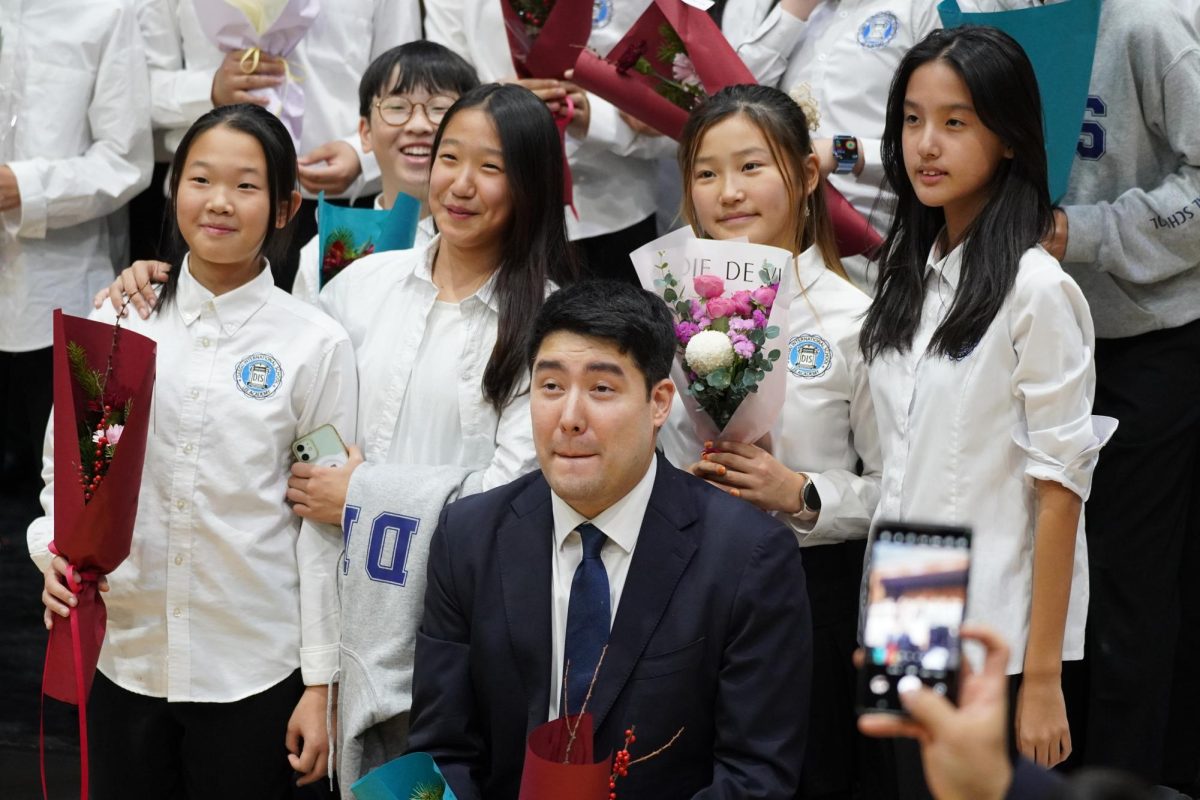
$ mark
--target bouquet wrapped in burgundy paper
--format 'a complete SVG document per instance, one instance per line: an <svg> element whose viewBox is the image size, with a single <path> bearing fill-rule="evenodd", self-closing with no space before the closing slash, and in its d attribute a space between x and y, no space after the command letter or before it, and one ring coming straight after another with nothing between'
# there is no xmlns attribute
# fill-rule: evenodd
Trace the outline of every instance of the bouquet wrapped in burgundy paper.
<svg viewBox="0 0 1200 800"><path fill-rule="evenodd" d="M580 52L585 47L591 33L592 25L593 0L500 0L513 63L518 78L548 78L561 79L565 71L573 67Z"/></svg>
<svg viewBox="0 0 1200 800"><path fill-rule="evenodd" d="M519 800L609 800L612 761L607 757L595 762L593 743L593 719L590 713L584 712L577 715L559 718L536 727L528 737L519 796Z"/></svg>
<svg viewBox="0 0 1200 800"><path fill-rule="evenodd" d="M679 139L690 111L708 96L729 85L757 83L754 76L737 55L716 24L707 13L680 0L655 0L605 58L587 49L580 52L575 63L574 80L581 87L600 96L669 137Z"/></svg>
<svg viewBox="0 0 1200 800"><path fill-rule="evenodd" d="M67 623L51 629L43 678L43 694L65 702L84 706L92 683L105 630L106 612L97 588L98 578L111 572L128 556L140 489L155 372L156 344L144 336L109 325L54 312L54 536L52 549L69 562L68 581L78 600Z"/></svg>

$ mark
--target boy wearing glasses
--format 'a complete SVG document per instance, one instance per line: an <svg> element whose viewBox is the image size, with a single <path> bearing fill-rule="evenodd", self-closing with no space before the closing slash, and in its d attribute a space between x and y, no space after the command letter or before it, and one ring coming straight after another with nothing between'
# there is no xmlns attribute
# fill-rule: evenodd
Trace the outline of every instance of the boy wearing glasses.
<svg viewBox="0 0 1200 800"><path fill-rule="evenodd" d="M371 63L359 83L359 132L364 152L374 153L381 171L382 192L376 197L374 208L389 210L400 192L420 200L420 216L414 246L426 244L435 234L427 203L428 185L433 139L442 118L459 96L479 84L474 68L462 58L443 46L427 41L415 41L390 49ZM301 250L292 295L316 305L319 288L320 257L318 237L314 236Z"/></svg>

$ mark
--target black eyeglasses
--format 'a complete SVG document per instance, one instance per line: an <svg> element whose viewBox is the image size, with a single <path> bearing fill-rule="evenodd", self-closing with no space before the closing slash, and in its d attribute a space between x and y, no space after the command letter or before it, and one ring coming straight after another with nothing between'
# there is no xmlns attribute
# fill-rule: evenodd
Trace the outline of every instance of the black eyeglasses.
<svg viewBox="0 0 1200 800"><path fill-rule="evenodd" d="M406 124L411 118L416 108L421 107L428 120L435 125L440 123L457 98L450 96L437 95L422 103L413 102L402 97L390 97L377 100L375 104L379 111L380 118L387 124L394 126L400 126Z"/></svg>

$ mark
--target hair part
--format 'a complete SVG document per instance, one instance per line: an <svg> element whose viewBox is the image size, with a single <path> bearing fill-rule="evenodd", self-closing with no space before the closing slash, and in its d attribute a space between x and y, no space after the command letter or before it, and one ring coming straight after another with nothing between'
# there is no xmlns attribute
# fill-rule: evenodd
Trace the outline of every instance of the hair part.
<svg viewBox="0 0 1200 800"><path fill-rule="evenodd" d="M735 85L724 88L706 100L690 114L681 137L678 159L683 181L682 214L699 236L708 237L701 225L691 196L696 160L705 136L715 125L740 114L760 130L783 179L789 205L797 210L791 250L797 255L815 244L827 268L845 278L823 190L824 180L820 179L811 193L805 185L806 159L814 153L804 110L789 96L776 88L759 85Z"/></svg>
<svg viewBox="0 0 1200 800"><path fill-rule="evenodd" d="M259 105L245 103L217 107L198 118L182 137L171 162L168 183L167 211L169 231L169 259L173 265L161 289L155 311L160 311L172 301L177 289L183 257L190 247L182 236L177 217L177 201L180 183L191 147L200 136L214 129L222 127L251 136L258 142L263 151L267 171L266 180L271 216L258 254L273 265L282 266L294 228L294 219L291 215L291 198L297 182L297 158L290 133L278 118ZM280 214L289 217L282 229L276 223Z"/></svg>
<svg viewBox="0 0 1200 800"><path fill-rule="evenodd" d="M1012 290L1023 253L1040 242L1053 227L1053 213L1049 194L1040 95L1032 66L1018 43L1002 31L987 27L967 26L933 32L908 52L897 70L889 94L881 151L886 180L896 198L895 215L880 251L880 274L876 296L865 317L859 345L868 362L889 350L908 351L918 326L925 293L925 266L929 255L945 225L944 209L924 206L916 196L903 155L904 102L910 78L919 67L937 61L947 65L967 84L978 119L1012 151L1012 157L1002 159L992 178L988 201L963 234L960 278L951 308L930 339L929 352L956 359L967 356L978 344Z"/></svg>
<svg viewBox="0 0 1200 800"><path fill-rule="evenodd" d="M655 385L669 377L676 349L673 318L665 302L655 293L635 287L627 283L609 280L585 280L556 292L548 298L534 321L526 352L526 364L531 370L542 343L553 333L564 332L611 342L622 355L629 355L645 379L648 399Z"/></svg>
<svg viewBox="0 0 1200 800"><path fill-rule="evenodd" d="M478 110L490 117L500 141L504 170L512 205L512 216L500 242L500 255L495 278L495 296L500 310L496 342L483 374L483 394L498 412L512 399L527 368L524 356L530 321L539 312L546 295L548 280L560 286L575 282L579 271L576 253L567 236L564 208L564 173L561 141L552 116L545 104L527 89L515 84L484 84L463 94L447 113L434 137L433 152L436 160L443 136L457 115L468 110Z"/></svg>
<svg viewBox="0 0 1200 800"><path fill-rule="evenodd" d="M478 86L480 82L474 67L459 55L442 45L424 40L418 40L389 49L372 61L363 74L358 87L360 116L369 121L371 117L371 110L377 98L406 94L418 88L433 94L447 92L459 96Z"/></svg>

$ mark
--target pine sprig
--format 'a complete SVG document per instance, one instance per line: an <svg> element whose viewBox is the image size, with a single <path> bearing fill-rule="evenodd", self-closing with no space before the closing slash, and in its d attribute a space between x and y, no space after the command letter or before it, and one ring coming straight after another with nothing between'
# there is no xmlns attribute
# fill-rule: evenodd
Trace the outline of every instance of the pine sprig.
<svg viewBox="0 0 1200 800"><path fill-rule="evenodd" d="M432 784L425 784L415 787L409 800L441 800L444 796L444 786Z"/></svg>
<svg viewBox="0 0 1200 800"><path fill-rule="evenodd" d="M99 400L103 397L104 386L103 376L99 371L92 369L88 363L86 352L82 346L72 341L67 344L68 358L72 373L78 383L90 399Z"/></svg>

